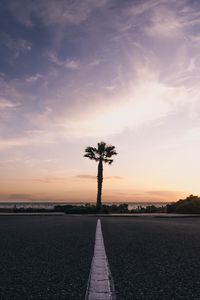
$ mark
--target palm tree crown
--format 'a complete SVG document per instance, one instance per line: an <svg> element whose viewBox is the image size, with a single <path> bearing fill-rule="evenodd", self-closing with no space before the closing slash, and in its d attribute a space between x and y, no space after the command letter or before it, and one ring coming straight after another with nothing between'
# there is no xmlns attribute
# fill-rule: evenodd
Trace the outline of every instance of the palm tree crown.
<svg viewBox="0 0 200 300"><path fill-rule="evenodd" d="M113 155L117 155L117 153L115 150L115 146L106 144L105 142L101 142L97 144L98 146L97 148L93 147L88 147L85 149L86 155L85 153L84 157L87 157L92 160L106 162L104 163L112 164L113 160L114 159L110 159Z"/></svg>

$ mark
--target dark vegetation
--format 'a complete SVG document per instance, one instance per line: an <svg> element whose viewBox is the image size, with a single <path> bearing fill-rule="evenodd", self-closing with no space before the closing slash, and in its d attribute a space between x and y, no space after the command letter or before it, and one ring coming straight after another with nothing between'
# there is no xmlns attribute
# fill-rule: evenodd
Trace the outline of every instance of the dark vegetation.
<svg viewBox="0 0 200 300"><path fill-rule="evenodd" d="M55 212L55 209L37 208L39 207L33 208L35 207L23 207L25 208L21 207L5 208L1 207L0 210L1 213L40 213Z"/></svg>
<svg viewBox="0 0 200 300"><path fill-rule="evenodd" d="M29 207L28 208L24 207L16 208L18 207L10 208L2 208L1 207L0 212L9 213L39 213L54 212L58 213L59 212L63 212L67 214L93 214L100 213L104 214L119 213L153 213L166 212L166 206L156 207L155 205L145 206L147 207L139 206L134 209L129 209L127 204L126 203L122 204L102 205L101 210L99 210L95 204L86 203L88 204L76 205L69 204L63 205L57 205L52 209L39 208Z"/></svg>
<svg viewBox="0 0 200 300"><path fill-rule="evenodd" d="M152 205L144 206L140 205L133 209L129 209L128 204L124 203L122 204L118 204L102 205L100 210L97 205L88 203L86 204L77 205L73 204L59 205L54 206L54 208L50 209L41 208L33 207L24 207L17 208L19 207L9 208L0 208L0 213L48 213L46 212L53 213L58 213L63 212L67 214L94 214L98 213L107 214L118 214L122 213L126 214L133 213L135 214L140 213L175 213L196 214L200 214L200 197L191 195L186 198L173 203L157 207L158 206Z"/></svg>
<svg viewBox="0 0 200 300"><path fill-rule="evenodd" d="M140 206L139 206L136 208L129 211L129 212L134 213L165 213L167 212L166 205L160 206L158 207L154 205L151 205L143 207L141 204Z"/></svg>
<svg viewBox="0 0 200 300"><path fill-rule="evenodd" d="M180 200L174 203L170 204L167 205L167 212L170 213L183 213L192 214L196 214L200 213L200 197L192 195L191 195L184 199L180 199Z"/></svg>
<svg viewBox="0 0 200 300"><path fill-rule="evenodd" d="M98 213L99 211L99 210L96 206L96 205L89 204L85 204L85 205L63 205L55 206L55 211L58 212L64 212L67 214L89 214ZM120 204L118 205L103 205L100 212L105 214L114 213L127 213L131 212L128 209L128 204Z"/></svg>
<svg viewBox="0 0 200 300"><path fill-rule="evenodd" d="M58 212L65 212L67 214L91 214L96 213L96 206L94 205L86 204L84 205L61 205L55 206L55 211Z"/></svg>
<svg viewBox="0 0 200 300"><path fill-rule="evenodd" d="M99 210L95 205L89 204L81 205L77 206L73 205L61 205L55 206L55 211L58 212L64 212L67 214L88 214L99 213L99 212L104 214L117 213L127 213L125 214L132 213L157 213L166 212L166 206L157 207L153 205L148 206L144 207L143 206L139 206L135 209L128 210L128 204L124 203L124 204L115 205L117 204L108 205L102 205L102 207L100 211Z"/></svg>

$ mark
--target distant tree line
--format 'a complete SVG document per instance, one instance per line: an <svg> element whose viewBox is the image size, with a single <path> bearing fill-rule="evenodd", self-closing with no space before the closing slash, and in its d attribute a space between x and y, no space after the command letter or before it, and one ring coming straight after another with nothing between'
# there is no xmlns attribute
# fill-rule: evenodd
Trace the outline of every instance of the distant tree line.
<svg viewBox="0 0 200 300"><path fill-rule="evenodd" d="M128 211L131 213L166 213L167 211L166 205L160 206L150 205L143 207L145 206L139 205L138 207Z"/></svg>
<svg viewBox="0 0 200 300"><path fill-rule="evenodd" d="M123 213L127 214L132 213L163 213L167 211L166 205L164 206L157 207L154 205L150 205L145 207L141 206L138 206L138 207L134 209L130 209L128 208L128 204L124 203L122 204L102 205L101 209L101 213L106 214L118 214ZM55 206L55 211L58 212L64 212L67 214L88 214L99 213L99 211L96 205L91 204L87 203L89 204L81 205L61 205Z"/></svg>
<svg viewBox="0 0 200 300"><path fill-rule="evenodd" d="M125 214L132 213L175 213L196 214L200 214L200 197L191 195L186 198L178 200L178 201L173 203L157 207L158 206L152 205L145 206L140 205L136 208L130 210L127 203L116 205L117 204L109 205L102 205L101 209L101 213L105 214L114 213L127 213ZM88 214L99 213L99 210L96 205L90 204L83 205L68 205L56 206L54 211L59 212L64 212L68 214Z"/></svg>
<svg viewBox="0 0 200 300"><path fill-rule="evenodd" d="M82 205L61 205L55 206L55 211L58 212L64 212L67 214L90 214L99 213L99 210L97 206L89 203L88 204ZM117 205L102 205L101 209L101 213L105 214L114 213L127 213L131 212L128 209L128 204L121 204Z"/></svg>
<svg viewBox="0 0 200 300"><path fill-rule="evenodd" d="M95 214L101 212L104 214L118 214L122 213L126 214L133 213L137 214L138 213L175 213L196 214L200 214L200 196L191 195L183 199L181 199L176 202L158 207L154 205L144 206L140 205L133 209L129 209L128 204L125 203L123 204L102 205L100 212L98 207L97 205L88 203L80 205L71 204L61 205L57 205L53 208L49 210L42 208L19 208L15 207L11 208L0 208L0 212L4 213L8 212L19 213L34 213L38 212L42 213L49 212L63 212L67 214Z"/></svg>

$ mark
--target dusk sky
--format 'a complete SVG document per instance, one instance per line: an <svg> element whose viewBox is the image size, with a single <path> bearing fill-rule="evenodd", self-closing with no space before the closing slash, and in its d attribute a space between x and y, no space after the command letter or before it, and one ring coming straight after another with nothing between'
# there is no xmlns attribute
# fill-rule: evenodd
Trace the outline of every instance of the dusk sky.
<svg viewBox="0 0 200 300"><path fill-rule="evenodd" d="M175 201L190 194L200 194L200 83L200 1L182 0L25 0L0 0L0 201L96 201L96 182L97 164L83 157L86 146L94 146L101 141L115 145L118 154L112 166L104 166L103 201Z"/></svg>

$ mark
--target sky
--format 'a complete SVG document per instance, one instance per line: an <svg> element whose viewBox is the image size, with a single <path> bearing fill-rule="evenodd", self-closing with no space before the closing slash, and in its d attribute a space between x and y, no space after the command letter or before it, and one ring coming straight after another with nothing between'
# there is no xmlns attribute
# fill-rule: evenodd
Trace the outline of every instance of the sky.
<svg viewBox="0 0 200 300"><path fill-rule="evenodd" d="M0 169L0 201L96 201L96 182L97 164L83 157L85 147L94 146L101 141L114 145L118 153L113 164L104 166L103 201L123 202L140 201L175 201L190 194L200 194L199 176L200 162L200 90L199 86L200 72L200 2L193 0L36 0L0 0Z"/></svg>

